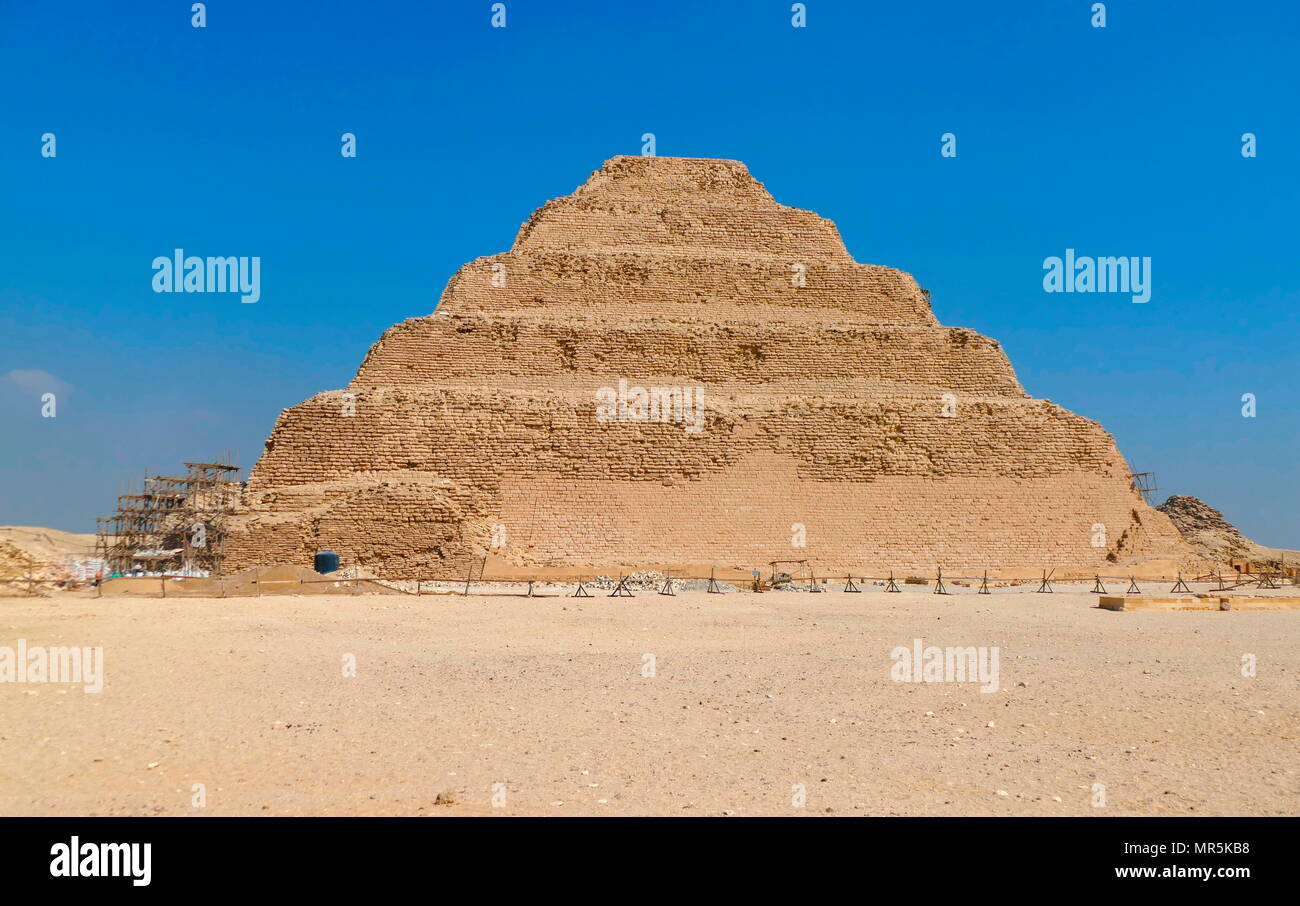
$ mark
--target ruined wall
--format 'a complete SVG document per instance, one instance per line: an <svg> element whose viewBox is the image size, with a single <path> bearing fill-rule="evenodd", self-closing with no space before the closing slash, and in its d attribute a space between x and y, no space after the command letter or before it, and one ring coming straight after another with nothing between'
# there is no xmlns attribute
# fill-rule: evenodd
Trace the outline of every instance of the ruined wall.
<svg viewBox="0 0 1300 906"><path fill-rule="evenodd" d="M282 413L248 486L227 550L233 566L305 561L320 548L389 576L448 575L488 549L493 525L504 526L507 545L497 553L520 565L571 565L598 569L674 565L758 566L774 559L809 558L826 567L1095 566L1153 555L1192 556L1171 524L1130 489L1124 461L1100 425L1025 394L998 343L967 329L941 327L913 278L895 269L853 263L830 221L779 204L734 161L622 157L609 162L572 195L547 203L524 224L510 252L469 262L452 278L435 313L395 325L373 346L347 390L323 393ZM623 383L632 387L676 387L703 394L703 412L679 411L681 422L610 420L597 392ZM790 545L795 523L806 526L807 547Z"/></svg>

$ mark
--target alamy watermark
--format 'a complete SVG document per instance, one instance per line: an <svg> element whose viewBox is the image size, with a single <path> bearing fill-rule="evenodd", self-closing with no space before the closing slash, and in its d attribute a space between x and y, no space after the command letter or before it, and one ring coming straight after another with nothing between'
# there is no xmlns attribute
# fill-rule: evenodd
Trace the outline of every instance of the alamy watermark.
<svg viewBox="0 0 1300 906"><path fill-rule="evenodd" d="M71 836L69 843L56 843L50 848L51 861L49 870L52 877L131 877L133 886L148 886L151 882L151 843L106 843L80 842L79 836Z"/></svg>
<svg viewBox="0 0 1300 906"><path fill-rule="evenodd" d="M183 292L188 293L225 292L240 293L240 302L255 303L260 300L260 257L210 257L186 256L183 249L176 248L172 257L160 256L153 259L152 267L155 273L151 284L155 293Z"/></svg>
<svg viewBox="0 0 1300 906"><path fill-rule="evenodd" d="M898 646L891 651L890 656L894 663L889 674L895 682L958 683L979 682L981 693L993 693L999 689L999 669L1000 649L995 646L950 646L942 648L938 646L924 646L921 638L915 638L912 647Z"/></svg>
<svg viewBox="0 0 1300 906"><path fill-rule="evenodd" d="M657 387L629 386L627 380L620 378L617 388L607 386L596 389L596 420L601 423L646 423L651 422L685 424L685 433L698 434L703 430L705 419L703 386Z"/></svg>
<svg viewBox="0 0 1300 906"><path fill-rule="evenodd" d="M1067 248L1064 257L1049 256L1043 260L1043 269L1047 272L1043 279L1044 291L1050 293L1129 293L1134 303L1147 303L1151 297L1151 257L1102 257L1076 256L1074 248Z"/></svg>
<svg viewBox="0 0 1300 906"><path fill-rule="evenodd" d="M19 639L16 647L0 646L0 682L21 683L55 683L82 684L84 693L101 693L103 686L103 648L99 646L91 647L67 646L49 647L28 645L26 639Z"/></svg>

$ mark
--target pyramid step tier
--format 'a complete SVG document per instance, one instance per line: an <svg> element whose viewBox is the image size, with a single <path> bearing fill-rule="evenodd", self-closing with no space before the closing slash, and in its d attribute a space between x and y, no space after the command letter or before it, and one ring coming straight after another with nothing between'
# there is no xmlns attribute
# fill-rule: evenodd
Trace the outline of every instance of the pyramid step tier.
<svg viewBox="0 0 1300 906"><path fill-rule="evenodd" d="M802 480L875 482L886 476L929 477L999 475L1011 479L1087 470L1127 485L1126 469L1109 436L1094 423L1046 401L991 398L960 404L954 417L944 417L940 399L891 397L812 401L802 395L748 395L738 384L733 394L704 395L705 411L699 415L693 395L647 399L644 409L614 402L602 412L595 394L454 387L441 389L375 388L321 394L283 413L249 484L245 500L258 504L260 493L285 485L338 480L360 473L406 469L482 486L497 486L502 474L560 473L576 479L642 481L689 480L728 469L756 448L787 455Z"/></svg>
<svg viewBox="0 0 1300 906"><path fill-rule="evenodd" d="M720 322L739 321L844 325L871 323L936 324L925 295L912 276L893 268L807 256L738 255L732 257L636 252L625 250L577 254L547 250L525 253L506 253L480 258L462 267L449 283L436 310L449 314L542 312L559 319L571 314L598 315L612 321L649 315L703 318Z"/></svg>
<svg viewBox="0 0 1300 906"><path fill-rule="evenodd" d="M403 322L387 331L366 357L352 383L352 387L417 384L462 377L591 375L594 387L621 377L635 382L654 375L675 375L704 384L740 381L762 384L828 375L880 381L903 377L910 383L932 386L937 392L1023 395L1023 391L1000 345L969 329L926 326L895 326L872 328L830 328L695 324L656 320L608 323L587 318L559 322L548 320L437 315Z"/></svg>
<svg viewBox="0 0 1300 906"><path fill-rule="evenodd" d="M572 194L552 200L539 208L521 228L513 246L518 252L534 249L597 250L624 248L749 252L787 256L806 255L852 261L834 223L812 212L779 204L739 161L618 157L608 162Z"/></svg>

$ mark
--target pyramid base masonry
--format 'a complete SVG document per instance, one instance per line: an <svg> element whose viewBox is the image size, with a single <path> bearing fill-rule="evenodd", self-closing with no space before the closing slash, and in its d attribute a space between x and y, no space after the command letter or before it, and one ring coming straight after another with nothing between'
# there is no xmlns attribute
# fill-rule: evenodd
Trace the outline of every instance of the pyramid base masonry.
<svg viewBox="0 0 1300 906"><path fill-rule="evenodd" d="M380 576L402 578L458 576L489 552L516 566L617 572L656 565L758 567L774 560L807 559L826 568L1105 567L1156 557L1197 561L1168 518L1142 502L1112 438L1098 424L1024 392L998 343L967 329L940 326L912 276L851 260L833 224L812 213L779 205L739 162L720 160L619 157L610 161L571 195L547 203L523 225L511 251L470 262L451 279L434 314L396 324L373 346L347 390L324 392L282 413L228 529L228 567L310 562L311 553L327 548Z"/></svg>

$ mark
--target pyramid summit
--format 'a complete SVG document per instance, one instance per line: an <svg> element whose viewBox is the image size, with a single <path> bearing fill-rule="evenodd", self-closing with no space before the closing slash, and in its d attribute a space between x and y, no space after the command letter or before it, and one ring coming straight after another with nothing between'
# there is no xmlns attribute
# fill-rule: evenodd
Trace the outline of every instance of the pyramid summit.
<svg viewBox="0 0 1300 906"><path fill-rule="evenodd" d="M762 565L777 559L806 559L825 566L894 568L1048 566L1094 567L1155 556L1192 557L1169 518L1144 504L1110 435L1094 422L1025 393L998 343L971 330L939 325L916 279L896 269L854 262L832 221L778 203L737 160L616 156L569 195L547 202L522 225L510 251L473 260L452 276L435 311L391 327L373 346L346 390L321 393L282 413L252 473L226 551L232 567L302 562L322 548L389 578L442 577L492 552L516 566L609 569Z"/></svg>

